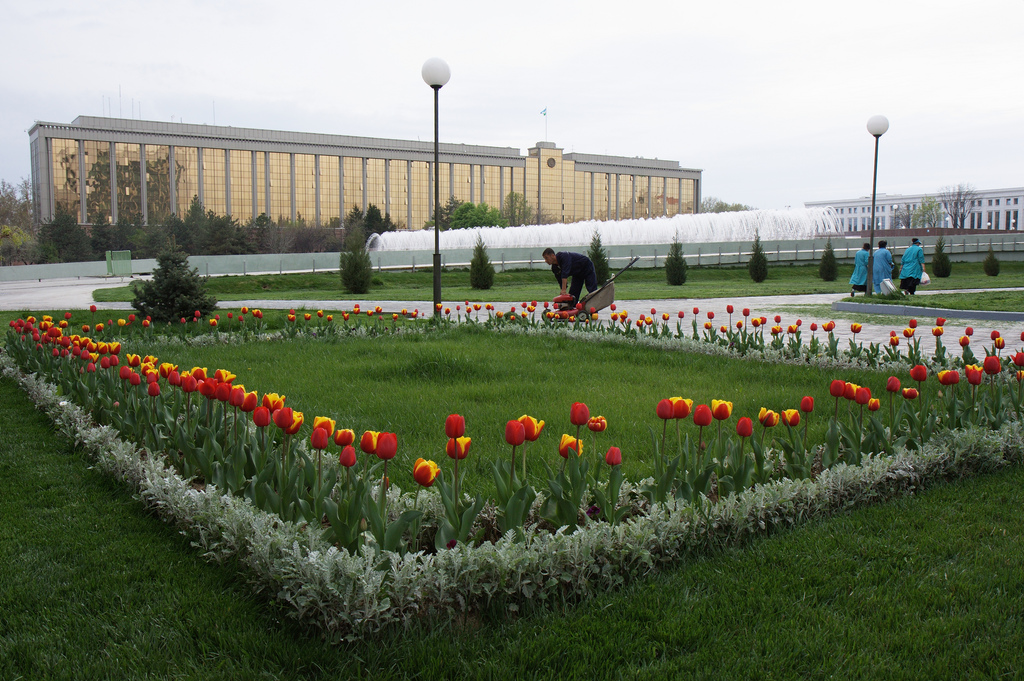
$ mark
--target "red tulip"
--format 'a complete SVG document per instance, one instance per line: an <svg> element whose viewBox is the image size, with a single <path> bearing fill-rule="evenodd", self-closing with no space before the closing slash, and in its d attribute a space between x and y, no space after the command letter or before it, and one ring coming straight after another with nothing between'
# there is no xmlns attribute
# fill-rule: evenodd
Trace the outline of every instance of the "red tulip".
<svg viewBox="0 0 1024 681"><path fill-rule="evenodd" d="M282 430L287 430L293 425L294 415L292 408L288 407L277 410L273 414L273 420L276 426Z"/></svg>
<svg viewBox="0 0 1024 681"><path fill-rule="evenodd" d="M191 375L188 375L181 379L181 387L184 393L191 393L197 391L199 383L195 377Z"/></svg>
<svg viewBox="0 0 1024 681"><path fill-rule="evenodd" d="M596 416L588 420L587 427L593 432L602 432L606 430L607 426L607 421L605 417L601 416Z"/></svg>
<svg viewBox="0 0 1024 681"><path fill-rule="evenodd" d="M974 385L980 385L984 374L982 368L975 365L967 365L965 368L965 373L969 384Z"/></svg>
<svg viewBox="0 0 1024 681"><path fill-rule="evenodd" d="M1001 337L997 337L994 341L994 345L996 349L1001 350L1005 348L1005 340Z"/></svg>
<svg viewBox="0 0 1024 681"><path fill-rule="evenodd" d="M1012 360L1015 365L1019 367L1024 365L1024 352L1017 352L1012 356Z"/></svg>
<svg viewBox="0 0 1024 681"><path fill-rule="evenodd" d="M246 392L245 391L244 386L239 385L230 388L230 393L228 402L232 406L237 407L241 407L245 399Z"/></svg>
<svg viewBox="0 0 1024 681"><path fill-rule="evenodd" d="M995 330L991 331L990 336L991 340L995 340L1001 336L1000 332L998 330Z"/></svg>
<svg viewBox="0 0 1024 681"><path fill-rule="evenodd" d="M356 464L356 453L354 448L350 445L343 448L339 455L339 464L347 468L350 468Z"/></svg>
<svg viewBox="0 0 1024 681"><path fill-rule="evenodd" d="M902 388L902 394L905 399L911 400L916 399L919 395L918 390L914 388Z"/></svg>
<svg viewBox="0 0 1024 681"><path fill-rule="evenodd" d="M813 412L814 408L814 398L811 396L804 396L800 403L800 410L805 413L809 413Z"/></svg>
<svg viewBox="0 0 1024 681"><path fill-rule="evenodd" d="M511 420L507 422L505 430L505 438L507 443L515 447L524 444L526 437L525 425L518 420Z"/></svg>
<svg viewBox="0 0 1024 681"><path fill-rule="evenodd" d="M330 440L330 435L325 428L314 428L311 435L311 445L314 449L321 450L326 449Z"/></svg>
<svg viewBox="0 0 1024 681"><path fill-rule="evenodd" d="M673 419L673 403L668 399L661 399L656 406L656 413L658 417L664 420Z"/></svg>
<svg viewBox="0 0 1024 681"><path fill-rule="evenodd" d="M946 322L946 318L938 317L936 320L936 326L943 327Z"/></svg>
<svg viewBox="0 0 1024 681"><path fill-rule="evenodd" d="M606 463L611 466L619 466L622 462L622 457L620 449L618 447L612 446L607 450L605 457Z"/></svg>
<svg viewBox="0 0 1024 681"><path fill-rule="evenodd" d="M232 386L230 383L222 382L217 384L215 394L217 399L222 402L228 402L231 396Z"/></svg>
<svg viewBox="0 0 1024 681"><path fill-rule="evenodd" d="M542 431L545 424L543 420L538 420L525 414L517 420L524 425L526 440L532 442L537 440Z"/></svg>
<svg viewBox="0 0 1024 681"><path fill-rule="evenodd" d="M834 397L840 397L844 395L845 390L846 382L841 380L836 379L831 382L830 387L830 395Z"/></svg>
<svg viewBox="0 0 1024 681"><path fill-rule="evenodd" d="M150 397L155 397L160 395L160 387L158 382L148 383L147 392Z"/></svg>
<svg viewBox="0 0 1024 681"><path fill-rule="evenodd" d="M427 487L431 486L439 473L440 469L434 461L428 461L420 458L414 463L413 472L413 476L415 481L422 486Z"/></svg>
<svg viewBox="0 0 1024 681"><path fill-rule="evenodd" d="M271 420L270 410L266 407L260 406L253 409L253 421L256 426L262 428L268 426Z"/></svg>
<svg viewBox="0 0 1024 681"><path fill-rule="evenodd" d="M581 441L567 434L563 434L559 446L559 454L564 458L568 458L568 454L570 451L574 452L577 456L581 456L583 446Z"/></svg>
<svg viewBox="0 0 1024 681"><path fill-rule="evenodd" d="M460 460L466 458L471 444L471 438L465 437L454 438L449 439L446 448L447 455L451 458Z"/></svg>
<svg viewBox="0 0 1024 681"><path fill-rule="evenodd" d="M738 420L736 428L738 435L742 438L751 437L753 428L752 421L749 417L743 417Z"/></svg>
<svg viewBox="0 0 1024 681"><path fill-rule="evenodd" d="M858 386L855 384L847 382L844 386L844 391L843 395L845 399L852 401L856 399L856 393Z"/></svg>
<svg viewBox="0 0 1024 681"><path fill-rule="evenodd" d="M691 413L692 407L692 400L679 397L668 398L672 405L672 417L676 419L685 419Z"/></svg>
<svg viewBox="0 0 1024 681"><path fill-rule="evenodd" d="M990 355L985 357L983 365L984 372L989 375L994 375L1000 373L1002 369L1001 361L997 355Z"/></svg>
<svg viewBox="0 0 1024 681"><path fill-rule="evenodd" d="M457 438L465 435L465 421L464 417L458 414L450 414L445 421L445 433L448 438Z"/></svg>
<svg viewBox="0 0 1024 681"><path fill-rule="evenodd" d="M951 370L946 370L944 371L940 371L937 376L940 384L947 386L959 384L960 376L959 371Z"/></svg>
<svg viewBox="0 0 1024 681"><path fill-rule="evenodd" d="M699 426L708 426L712 422L713 416L710 408L707 405L701 404L696 407L693 413L694 423Z"/></svg>
<svg viewBox="0 0 1024 681"><path fill-rule="evenodd" d="M344 447L350 446L354 441L354 431L350 429L339 429L334 432L333 437L334 442L339 446Z"/></svg>
<svg viewBox="0 0 1024 681"><path fill-rule="evenodd" d="M781 322L781 315L775 315L774 320L774 321L776 324L780 324Z"/></svg>
<svg viewBox="0 0 1024 681"><path fill-rule="evenodd" d="M855 394L855 399L856 403L862 405L862 406L867 404L871 398L870 389L865 387L858 387Z"/></svg>
<svg viewBox="0 0 1024 681"><path fill-rule="evenodd" d="M965 335L969 337L972 336L974 332L973 327L969 326L965 328Z"/></svg>
<svg viewBox="0 0 1024 681"><path fill-rule="evenodd" d="M132 373L130 377L129 376L129 381L132 386L137 386L141 384L142 379L140 375L136 373Z"/></svg>
<svg viewBox="0 0 1024 681"><path fill-rule="evenodd" d="M368 454L373 454L376 450L380 433L376 431L365 431L361 437L360 444L362 451Z"/></svg>
<svg viewBox="0 0 1024 681"><path fill-rule="evenodd" d="M381 432L378 438L375 453L380 459L387 460L391 459L397 454L397 435L394 433Z"/></svg>
<svg viewBox="0 0 1024 681"><path fill-rule="evenodd" d="M122 380L129 380L130 376L133 372L131 368L126 365L122 365L119 370L119 378Z"/></svg>
<svg viewBox="0 0 1024 681"><path fill-rule="evenodd" d="M748 317L750 314L750 309L748 308L743 308L742 313L742 314L744 317Z"/></svg>
<svg viewBox="0 0 1024 681"><path fill-rule="evenodd" d="M960 337L959 342L960 346L962 347L966 347L968 346L970 342L970 338L966 335Z"/></svg>
<svg viewBox="0 0 1024 681"><path fill-rule="evenodd" d="M880 407L880 400L876 398L871 398L868 403L868 411L878 411Z"/></svg>
<svg viewBox="0 0 1024 681"><path fill-rule="evenodd" d="M917 320L915 319L911 319L908 324L909 328L915 329L917 326Z"/></svg>
<svg viewBox="0 0 1024 681"><path fill-rule="evenodd" d="M919 382L924 382L927 378L927 368L922 365L915 365L910 371L910 375L912 380Z"/></svg>
<svg viewBox="0 0 1024 681"><path fill-rule="evenodd" d="M944 332L944 331L943 327L939 326L935 326L937 327L933 327L932 332L933 336L938 338L942 336Z"/></svg>
<svg viewBox="0 0 1024 681"><path fill-rule="evenodd" d="M712 400L712 414L715 419L720 420L725 420L730 418L733 408L733 404L734 403L722 400Z"/></svg>
<svg viewBox="0 0 1024 681"><path fill-rule="evenodd" d="M256 408L259 403L256 390L245 393L242 403L239 408L246 413L251 412Z"/></svg>
<svg viewBox="0 0 1024 681"><path fill-rule="evenodd" d="M586 425L590 418L589 408L584 403L576 402L571 406L570 415L570 420L573 425L580 426Z"/></svg>
<svg viewBox="0 0 1024 681"><path fill-rule="evenodd" d="M795 427L799 425L800 421L800 414L798 410L792 409L782 410L780 417L782 421L791 427Z"/></svg>

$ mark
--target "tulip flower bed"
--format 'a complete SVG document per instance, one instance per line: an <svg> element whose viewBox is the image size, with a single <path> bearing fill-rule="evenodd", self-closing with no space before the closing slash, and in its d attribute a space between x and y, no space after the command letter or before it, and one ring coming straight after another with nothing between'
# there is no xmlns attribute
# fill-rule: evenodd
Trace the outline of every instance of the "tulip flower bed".
<svg viewBox="0 0 1024 681"><path fill-rule="evenodd" d="M23 379L82 439L95 444L102 464L136 483L150 503L191 528L211 556L240 555L296 614L338 635L358 634L407 617L577 599L696 552L811 515L825 513L1019 455L1022 374L994 351L979 369L968 368L962 388L958 371L946 370L933 377L924 365L883 382L866 371L851 377L885 392L885 407L866 385L816 376L823 394L798 396L787 406L776 395L766 407L735 410L733 400L649 397L647 405L596 416L581 402L562 405L568 417L546 413L506 420L503 451L490 439L485 448L492 461L480 462L473 421L455 412L436 422L450 465L404 454L402 423L389 423L394 432L342 428L329 416L305 420L294 397L245 390L231 369L179 371L174 364L121 352L119 344L69 336L48 320L37 325L26 320L8 330L7 352L23 370L48 381L64 400L35 380ZM632 419L651 429L646 447L595 443ZM528 452L557 423L561 431L554 461ZM465 365L441 363L431 378L452 384ZM486 473L494 480L489 500L466 483ZM489 342L515 340L468 327L445 340L484 334ZM397 464L417 491L404 493L391 480ZM134 445L115 441L110 430L91 430L91 422L111 425ZM643 472L627 481L622 460L631 458ZM416 446L414 452L436 457L437 446ZM269 375L281 375L283 364L268 366Z"/></svg>

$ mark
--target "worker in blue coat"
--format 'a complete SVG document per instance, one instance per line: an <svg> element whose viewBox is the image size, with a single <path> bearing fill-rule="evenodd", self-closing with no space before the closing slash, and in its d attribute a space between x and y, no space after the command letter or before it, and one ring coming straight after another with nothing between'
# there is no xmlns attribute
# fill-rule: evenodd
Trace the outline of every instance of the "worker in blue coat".
<svg viewBox="0 0 1024 681"><path fill-rule="evenodd" d="M858 292L866 293L867 270L870 253L870 243L864 243L862 249L855 255L855 265L853 273L850 279L851 288L851 298Z"/></svg>
<svg viewBox="0 0 1024 681"><path fill-rule="evenodd" d="M914 295L924 272L924 251L918 238L914 237L910 245L904 253L901 262L901 270L899 275L901 280L900 288L905 291L905 294Z"/></svg>
<svg viewBox="0 0 1024 681"><path fill-rule="evenodd" d="M880 285L883 280L892 278L893 261L891 252L887 248L887 240L880 240L878 244L878 248L875 252L873 265L872 276L873 285L875 293L881 293Z"/></svg>
<svg viewBox="0 0 1024 681"><path fill-rule="evenodd" d="M566 295L568 286L568 294L572 296L572 304L577 303L585 283L588 293L598 289L596 271L592 261L585 255L579 253L564 251L556 253L553 249L547 248L541 253L546 263L551 266L552 271L561 288L561 295Z"/></svg>

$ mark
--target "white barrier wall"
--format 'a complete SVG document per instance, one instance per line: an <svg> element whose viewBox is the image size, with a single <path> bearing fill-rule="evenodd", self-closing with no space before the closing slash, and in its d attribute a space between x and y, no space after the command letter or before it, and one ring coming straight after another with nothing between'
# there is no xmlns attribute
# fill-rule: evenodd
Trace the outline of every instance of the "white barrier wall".
<svg viewBox="0 0 1024 681"><path fill-rule="evenodd" d="M335 270L339 268L339 252L312 253L191 256L188 262L203 275L215 275ZM946 236L946 251L954 261L979 261L984 259L990 244L1001 260L1024 260L1024 233L1009 232L1000 234ZM105 277L107 272L105 261L0 267L0 282L83 277ZM730 242L713 243L684 243L681 248L689 266L741 266L749 260L752 243ZM811 263L820 259L827 239L762 241L769 264L787 265ZM639 267L663 266L670 244L606 247L612 268L624 265L632 256L640 256ZM370 258L375 268L386 270L406 270L430 267L433 251L370 251ZM543 248L521 248L489 249L489 257L497 270L524 268L543 269L547 267L541 255ZM839 263L850 262L866 240L864 236L832 237L833 248ZM446 267L468 267L473 249L442 250L442 264ZM132 274L149 274L156 266L156 259L132 260ZM889 238L896 260L909 244L909 237ZM937 237L921 238L928 258L932 255ZM551 244L557 250L565 250L557 244ZM586 250L576 246L572 250Z"/></svg>

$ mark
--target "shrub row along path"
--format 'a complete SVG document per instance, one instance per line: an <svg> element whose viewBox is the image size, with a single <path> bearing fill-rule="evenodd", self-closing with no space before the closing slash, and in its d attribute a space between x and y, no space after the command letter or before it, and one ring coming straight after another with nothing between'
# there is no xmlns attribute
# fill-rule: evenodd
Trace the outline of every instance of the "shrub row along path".
<svg viewBox="0 0 1024 681"><path fill-rule="evenodd" d="M781 315L783 330L798 319L804 321L801 329L805 343L810 339L810 324L835 320L835 333L844 345L851 336L851 321L865 318L856 314L846 316L840 311L809 312L803 309L812 306L829 306L845 297L845 294L828 293L785 296L756 296L721 298L691 298L617 301L617 310L628 310L631 321L641 314L649 315L652 308L657 311L656 321L660 323L662 313L671 314L670 326L675 326L680 309L684 312L683 331L692 334L693 307L700 308L698 324L702 332L709 311L715 314L713 322L716 328L729 323L727 305L733 305L732 323L742 319L741 311L748 307L753 315L767 316L771 327L775 313ZM53 310L86 309L94 303L92 294L95 289L124 286L124 282L117 278L78 278L74 279L52 279L36 282L5 282L0 289L0 310ZM357 301L364 310L379 305L388 314L406 309L430 314L431 301L365 300L252 300L226 301L220 306L225 310L237 310L243 306L265 309L350 310ZM1002 322L956 318L947 321L943 343L951 354L959 355L958 341L966 326L972 326L976 333L973 344L976 355L981 345L990 344L989 333L997 329L1007 341L1007 348L1018 348L1024 328L1024 321ZM856 337L863 343L887 343L891 331L895 330L903 343L902 332L910 318L893 318L891 322L879 317L864 322L862 332ZM930 354L934 352L935 340L931 332L935 320L931 313L916 314L919 324L916 335L921 342L921 350ZM132 310L130 304L119 302L99 303L103 309ZM998 289L966 289L957 292L984 294ZM465 301L445 301L454 316L456 307ZM495 309L507 311L512 305L508 303L495 303ZM611 310L607 308L600 313L601 319L610 320ZM821 338L828 337L819 328L817 335ZM931 291L921 290L918 295L931 295ZM486 318L486 313L481 309L480 318ZM935 294L950 292L941 290Z"/></svg>

